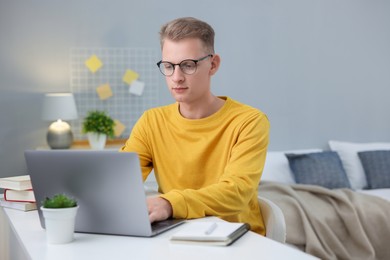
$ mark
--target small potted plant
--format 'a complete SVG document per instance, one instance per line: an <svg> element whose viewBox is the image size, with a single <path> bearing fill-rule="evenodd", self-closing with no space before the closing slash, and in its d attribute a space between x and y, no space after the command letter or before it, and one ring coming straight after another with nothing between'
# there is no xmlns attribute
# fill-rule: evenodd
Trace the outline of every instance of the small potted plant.
<svg viewBox="0 0 390 260"><path fill-rule="evenodd" d="M94 110L96 111L89 111L83 122L83 133L86 133L88 138L89 143L92 149L100 150L104 148L106 141L107 137L114 137L114 128L115 122L106 112L102 111Z"/></svg>
<svg viewBox="0 0 390 260"><path fill-rule="evenodd" d="M43 214L45 221L46 234L47 238L47 242L51 244L62 244L71 242L74 238L74 232L75 222L77 211L79 207L76 200L68 197L64 194L57 194L50 198L46 198L42 203L41 210Z"/></svg>

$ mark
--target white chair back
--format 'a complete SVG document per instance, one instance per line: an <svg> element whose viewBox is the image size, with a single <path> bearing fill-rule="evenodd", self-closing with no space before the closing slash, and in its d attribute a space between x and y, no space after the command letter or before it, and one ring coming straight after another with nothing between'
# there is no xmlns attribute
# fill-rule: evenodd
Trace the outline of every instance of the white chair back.
<svg viewBox="0 0 390 260"><path fill-rule="evenodd" d="M266 230L266 237L279 242L285 243L286 239L286 228L285 219L282 211L276 204L269 200L258 195L258 199L260 206L264 222Z"/></svg>

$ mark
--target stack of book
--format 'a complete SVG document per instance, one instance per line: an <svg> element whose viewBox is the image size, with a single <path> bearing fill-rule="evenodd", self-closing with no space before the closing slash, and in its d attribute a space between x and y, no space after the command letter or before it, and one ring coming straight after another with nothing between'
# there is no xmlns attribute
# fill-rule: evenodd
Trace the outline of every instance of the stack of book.
<svg viewBox="0 0 390 260"><path fill-rule="evenodd" d="M4 207L16 209L24 211L28 211L37 209L37 207L34 195L32 188L31 180L29 175L22 175L24 176L19 176L0 178L0 188L4 189L3 198L0 198L0 206Z"/></svg>

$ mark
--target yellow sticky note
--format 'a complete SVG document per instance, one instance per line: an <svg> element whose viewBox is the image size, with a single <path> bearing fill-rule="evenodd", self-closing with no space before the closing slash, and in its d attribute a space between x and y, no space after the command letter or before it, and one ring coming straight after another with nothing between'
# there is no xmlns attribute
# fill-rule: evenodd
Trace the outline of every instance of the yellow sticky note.
<svg viewBox="0 0 390 260"><path fill-rule="evenodd" d="M112 90L109 84L108 83L103 85L102 85L98 87L97 88L96 90L98 95L101 100L104 100L109 98L113 95Z"/></svg>
<svg viewBox="0 0 390 260"><path fill-rule="evenodd" d="M99 58L96 55L92 55L89 59L85 61L85 64L88 69L93 73L94 73L98 70L103 66L103 64Z"/></svg>
<svg viewBox="0 0 390 260"><path fill-rule="evenodd" d="M118 120L116 118L114 121L115 124L114 129L114 134L116 137L120 136L123 132L125 129L127 127Z"/></svg>
<svg viewBox="0 0 390 260"><path fill-rule="evenodd" d="M130 85L133 81L138 79L139 75L138 73L132 70L128 69L125 73L123 77L123 81L128 84Z"/></svg>

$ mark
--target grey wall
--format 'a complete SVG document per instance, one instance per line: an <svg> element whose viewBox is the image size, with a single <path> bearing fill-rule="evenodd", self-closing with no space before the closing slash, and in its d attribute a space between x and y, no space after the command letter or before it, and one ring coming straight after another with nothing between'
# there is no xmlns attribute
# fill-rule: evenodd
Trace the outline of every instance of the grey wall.
<svg viewBox="0 0 390 260"><path fill-rule="evenodd" d="M365 142L390 140L390 101L390 0L270 0L212 1L208 0L186 1L175 0L171 1L149 0L138 1L120 0L70 0L66 1L38 0L33 1L25 0L12 1L0 0L0 176L16 175L26 173L22 151L45 144L45 134L47 123L41 121L41 103L44 92L69 91L69 49L76 47L146 47L159 49L158 32L160 25L178 16L194 16L209 22L216 30L216 50L222 57L222 66L213 80L214 94L226 95L259 108L268 114L271 124L271 136L270 149L275 150L318 147L327 148L328 139ZM173 101L166 91L162 91L160 104L166 104ZM161 87L166 88L162 78Z"/></svg>

